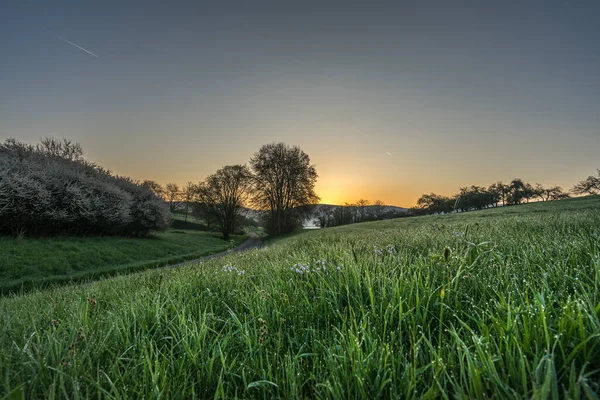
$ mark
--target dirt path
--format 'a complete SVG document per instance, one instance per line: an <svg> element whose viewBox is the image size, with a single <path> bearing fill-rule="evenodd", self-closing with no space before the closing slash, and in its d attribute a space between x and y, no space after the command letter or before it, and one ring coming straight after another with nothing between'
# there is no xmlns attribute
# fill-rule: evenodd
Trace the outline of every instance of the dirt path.
<svg viewBox="0 0 600 400"><path fill-rule="evenodd" d="M259 236L254 232L250 232L247 240L240 245L232 249L217 253L207 256L178 263L166 266L161 268L176 268L191 264L197 263L200 261L205 261L216 258L222 257L226 255L249 250L262 247L262 242Z"/></svg>

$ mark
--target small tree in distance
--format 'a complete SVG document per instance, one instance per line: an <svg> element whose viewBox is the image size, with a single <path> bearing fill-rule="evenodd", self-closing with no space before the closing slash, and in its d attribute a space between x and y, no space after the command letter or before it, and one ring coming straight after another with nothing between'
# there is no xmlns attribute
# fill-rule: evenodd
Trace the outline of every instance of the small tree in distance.
<svg viewBox="0 0 600 400"><path fill-rule="evenodd" d="M547 187L546 189L542 184L536 183L535 190L536 196L540 198L540 200L545 201L549 201L565 199L570 197L569 193L564 192L560 186Z"/></svg>
<svg viewBox="0 0 600 400"><path fill-rule="evenodd" d="M598 175L597 177L592 175L588 176L585 180L579 181L571 190L574 194L581 195L587 194L592 195L600 193L600 169L597 169Z"/></svg>
<svg viewBox="0 0 600 400"><path fill-rule="evenodd" d="M166 200L168 201L170 208L171 212L174 211L174 202L179 199L180 194L180 190L177 184L173 183L167 183L165 189Z"/></svg>
<svg viewBox="0 0 600 400"><path fill-rule="evenodd" d="M188 213L189 215L190 204L192 201L192 199L196 190L196 186L191 182L189 182L183 187L182 194L181 192L183 201L184 199L185 205L185 220L187 223Z"/></svg>

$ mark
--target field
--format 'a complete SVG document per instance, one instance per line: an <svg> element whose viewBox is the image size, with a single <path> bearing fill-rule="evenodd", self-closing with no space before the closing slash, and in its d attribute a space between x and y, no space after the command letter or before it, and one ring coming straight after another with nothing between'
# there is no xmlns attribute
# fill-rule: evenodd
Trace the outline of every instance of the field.
<svg viewBox="0 0 600 400"><path fill-rule="evenodd" d="M0 397L10 393L17 398L143 398L453 398L476 399L499 398L598 398L600 389L600 200L599 196L443 216L405 218L312 231L281 240L265 248L174 270L148 271L85 284L77 284L0 299Z"/></svg>
<svg viewBox="0 0 600 400"><path fill-rule="evenodd" d="M15 239L7 237L0 237L0 293L72 280L91 279L111 274L150 268L199 257L226 250L233 245L229 242L223 240L216 234L191 230L170 230L166 232L154 234L147 238L98 237L68 237ZM244 240L237 235L234 239L234 245Z"/></svg>

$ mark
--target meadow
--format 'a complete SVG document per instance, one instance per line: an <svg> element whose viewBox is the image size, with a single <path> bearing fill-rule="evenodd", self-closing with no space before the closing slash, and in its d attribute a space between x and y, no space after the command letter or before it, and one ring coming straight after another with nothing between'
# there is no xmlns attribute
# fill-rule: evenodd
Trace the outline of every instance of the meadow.
<svg viewBox="0 0 600 400"><path fill-rule="evenodd" d="M289 237L264 248L171 270L148 271L84 284L77 284L0 298L0 394L18 398L395 398L473 398L598 399L600 388L600 196L457 214L406 218L316 230Z"/></svg>
<svg viewBox="0 0 600 400"><path fill-rule="evenodd" d="M0 294L76 280L92 280L118 273L125 273L163 266L181 261L193 259L226 250L240 243L245 239L241 236L233 236L234 242L225 241L217 234L187 229L170 229L165 232L155 233L146 238L106 237L72 237L68 236L43 238L24 238L0 237Z"/></svg>

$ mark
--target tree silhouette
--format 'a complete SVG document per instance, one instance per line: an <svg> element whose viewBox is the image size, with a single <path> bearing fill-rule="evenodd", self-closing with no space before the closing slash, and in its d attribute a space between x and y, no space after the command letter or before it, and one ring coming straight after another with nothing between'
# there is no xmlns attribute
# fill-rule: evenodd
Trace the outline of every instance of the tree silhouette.
<svg viewBox="0 0 600 400"><path fill-rule="evenodd" d="M447 213L452 212L455 204L457 200L444 196L438 195L434 193L426 194L420 197L417 202L417 207L412 210L418 214L425 213L430 214Z"/></svg>
<svg viewBox="0 0 600 400"><path fill-rule="evenodd" d="M188 182L183 188L181 195L185 203L185 221L187 222L188 215L189 213L190 205L191 201L192 203L193 197L197 188L196 187L192 182Z"/></svg>
<svg viewBox="0 0 600 400"><path fill-rule="evenodd" d="M596 194L600 192L600 169L597 169L598 175L597 177L592 175L588 176L585 180L580 181L570 190L575 194L580 195L587 194L592 195Z"/></svg>
<svg viewBox="0 0 600 400"><path fill-rule="evenodd" d="M211 215L215 217L224 239L229 239L231 233L235 231L237 223L240 217L240 212L249 197L249 191L252 181L250 172L246 166L238 165L226 166L218 170L215 174L211 175L195 187L196 199L206 207Z"/></svg>
<svg viewBox="0 0 600 400"><path fill-rule="evenodd" d="M174 202L179 199L180 194L180 190L177 184L173 183L167 183L165 189L165 194L170 207L170 211L174 211Z"/></svg>
<svg viewBox="0 0 600 400"><path fill-rule="evenodd" d="M507 197L507 203L509 204L516 205L520 204L525 197L526 191L527 190L526 185L521 178L514 178L511 182L509 186L510 190Z"/></svg>
<svg viewBox="0 0 600 400"><path fill-rule="evenodd" d="M538 183L535 188L535 192L537 197L538 197L543 201L550 201L564 199L571 197L569 194L564 192L560 186L556 186L545 188L540 184Z"/></svg>
<svg viewBox="0 0 600 400"><path fill-rule="evenodd" d="M311 165L309 156L296 146L291 147L284 143L273 143L262 146L258 152L254 155L250 162L251 167L254 174L254 192L253 201L254 205L263 210L268 210L267 225L267 230L271 233L276 235L288 232L300 225L306 213L306 206L317 203L319 199L314 190L315 183L318 176L315 167Z"/></svg>

